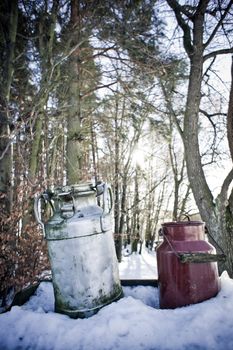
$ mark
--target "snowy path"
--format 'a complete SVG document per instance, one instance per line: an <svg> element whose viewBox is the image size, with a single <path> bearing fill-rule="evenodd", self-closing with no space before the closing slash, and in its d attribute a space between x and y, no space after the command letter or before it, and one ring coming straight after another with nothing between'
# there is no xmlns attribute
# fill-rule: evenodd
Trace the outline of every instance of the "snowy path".
<svg viewBox="0 0 233 350"><path fill-rule="evenodd" d="M129 257L127 256L123 256L122 261L119 265L119 271L121 280L122 279L157 279L157 267L156 254L153 252L148 252L145 248L142 253L142 255L132 253Z"/></svg>

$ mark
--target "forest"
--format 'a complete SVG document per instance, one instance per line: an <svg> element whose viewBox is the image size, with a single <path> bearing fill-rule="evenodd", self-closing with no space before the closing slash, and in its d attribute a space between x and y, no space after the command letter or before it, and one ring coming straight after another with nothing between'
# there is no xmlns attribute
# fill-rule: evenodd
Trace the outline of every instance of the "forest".
<svg viewBox="0 0 233 350"><path fill-rule="evenodd" d="M0 303L3 307L11 296L40 277L41 272L49 268L45 241L41 229L35 219L33 208L34 198L38 194L56 187L91 182L96 185L101 181L111 184L114 207L114 239L118 261L121 261L122 245L130 244L134 252L143 242L153 249L162 222L192 219L196 213L205 223L211 240L218 250L220 245L226 255L226 261L220 264L220 271L226 270L233 278L233 168L233 67L231 62L233 51L233 4L231 0L115 0L2 0L0 4L0 225Z"/></svg>

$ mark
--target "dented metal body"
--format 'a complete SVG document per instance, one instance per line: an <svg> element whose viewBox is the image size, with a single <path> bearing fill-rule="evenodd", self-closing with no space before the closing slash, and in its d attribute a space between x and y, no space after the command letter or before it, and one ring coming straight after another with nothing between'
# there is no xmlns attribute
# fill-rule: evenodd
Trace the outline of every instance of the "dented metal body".
<svg viewBox="0 0 233 350"><path fill-rule="evenodd" d="M55 298L55 311L68 315L75 318L80 317L88 317L94 314L102 307L121 297L122 291L119 277L118 266L114 245L112 227L111 204L107 205L109 198L109 192L106 184L102 184L104 188L99 187L97 192L89 183L82 185L78 185L56 190L52 196L54 214L45 225L45 237L47 241L52 273L53 283ZM102 197L103 207L97 206L96 199L99 191Z"/></svg>

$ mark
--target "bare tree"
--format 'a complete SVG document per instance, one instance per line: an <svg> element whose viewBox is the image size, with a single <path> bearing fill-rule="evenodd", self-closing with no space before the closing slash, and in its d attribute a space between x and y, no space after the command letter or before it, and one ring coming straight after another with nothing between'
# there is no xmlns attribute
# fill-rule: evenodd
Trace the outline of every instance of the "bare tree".
<svg viewBox="0 0 233 350"><path fill-rule="evenodd" d="M233 178L233 170L228 174L223 183L220 194L215 200L207 183L201 160L199 142L198 138L199 132L199 112L201 100L201 87L203 79L203 64L209 59L222 54L232 53L233 49L230 41L226 42L225 47L221 47L217 37L222 30L225 37L229 28L233 5L231 1L226 1L216 4L208 0L200 1L196 1L193 6L180 5L178 1L174 0L167 0L168 5L173 9L177 22L183 33L183 44L190 63L189 84L188 88L183 130L183 137L188 175L191 187L202 218L206 223L208 229L211 234L223 247L227 255L227 259L226 263L222 268L227 269L230 275L233 276L233 244L231 232L233 219L231 210L228 200L229 187ZM214 24L212 21L213 17L215 20Z"/></svg>

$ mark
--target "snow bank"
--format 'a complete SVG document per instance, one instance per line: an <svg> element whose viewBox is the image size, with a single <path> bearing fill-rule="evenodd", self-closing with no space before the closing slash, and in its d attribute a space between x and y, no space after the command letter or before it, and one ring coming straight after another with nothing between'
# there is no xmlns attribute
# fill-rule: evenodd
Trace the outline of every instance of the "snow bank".
<svg viewBox="0 0 233 350"><path fill-rule="evenodd" d="M226 273L221 276L222 288L218 296L202 303L173 310L159 310L158 305L158 288L140 286L136 287L124 287L125 297L103 308L95 315L87 319L71 319L67 316L54 313L54 301L52 283L48 282L41 283L35 295L22 307L14 306L10 312L0 315L0 350L22 350L26 349L41 350L97 350L156 349L163 350L168 349L187 350L219 350L224 349L233 350L233 281Z"/></svg>

